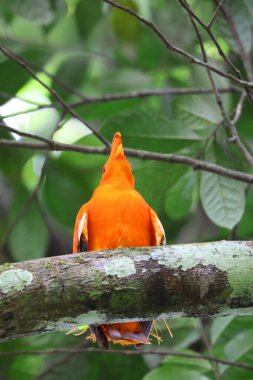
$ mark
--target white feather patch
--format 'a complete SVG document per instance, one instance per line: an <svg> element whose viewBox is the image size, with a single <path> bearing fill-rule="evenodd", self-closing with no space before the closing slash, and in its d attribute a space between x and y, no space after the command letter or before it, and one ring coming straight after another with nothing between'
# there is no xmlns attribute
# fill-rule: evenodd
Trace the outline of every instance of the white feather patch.
<svg viewBox="0 0 253 380"><path fill-rule="evenodd" d="M162 232L164 237L163 240L163 245L166 245L166 238L164 229L158 217L156 215L156 221ZM156 232L156 237L157 241L159 240L159 236Z"/></svg>
<svg viewBox="0 0 253 380"><path fill-rule="evenodd" d="M87 215L87 213L84 213L80 221L78 228L78 241L80 241L80 239L83 229L84 225L86 221Z"/></svg>

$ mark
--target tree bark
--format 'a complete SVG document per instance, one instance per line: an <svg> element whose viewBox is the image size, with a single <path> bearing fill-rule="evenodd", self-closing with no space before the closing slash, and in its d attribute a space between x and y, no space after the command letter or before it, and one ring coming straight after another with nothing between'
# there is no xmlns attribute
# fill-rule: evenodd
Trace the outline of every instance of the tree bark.
<svg viewBox="0 0 253 380"><path fill-rule="evenodd" d="M149 320L162 318L189 317L204 317L228 315L253 315L253 242L220 241L208 243L179 245L159 247L129 248L100 252L93 252L47 258L0 266L0 341L43 332L65 330L81 324L93 324L119 322L128 320Z"/></svg>

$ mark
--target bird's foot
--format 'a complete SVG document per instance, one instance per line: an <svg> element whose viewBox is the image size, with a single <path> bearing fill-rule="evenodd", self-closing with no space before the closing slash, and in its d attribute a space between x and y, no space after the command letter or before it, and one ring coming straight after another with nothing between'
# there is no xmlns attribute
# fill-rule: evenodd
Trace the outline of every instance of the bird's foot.
<svg viewBox="0 0 253 380"><path fill-rule="evenodd" d="M86 336L86 339L92 341L90 342L95 343L97 339L96 338L95 334L94 333L90 334L87 338Z"/></svg>

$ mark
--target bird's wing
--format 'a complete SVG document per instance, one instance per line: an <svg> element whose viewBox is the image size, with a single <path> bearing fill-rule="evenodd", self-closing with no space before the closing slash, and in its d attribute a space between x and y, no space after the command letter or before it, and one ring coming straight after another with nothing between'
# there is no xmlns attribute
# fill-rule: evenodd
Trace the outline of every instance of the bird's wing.
<svg viewBox="0 0 253 380"><path fill-rule="evenodd" d="M80 209L77 215L74 229L73 246L73 253L76 253L88 251L88 203L85 203Z"/></svg>
<svg viewBox="0 0 253 380"><path fill-rule="evenodd" d="M166 244L166 238L164 230L162 225L155 211L150 208L150 213L152 229L152 245L157 246Z"/></svg>

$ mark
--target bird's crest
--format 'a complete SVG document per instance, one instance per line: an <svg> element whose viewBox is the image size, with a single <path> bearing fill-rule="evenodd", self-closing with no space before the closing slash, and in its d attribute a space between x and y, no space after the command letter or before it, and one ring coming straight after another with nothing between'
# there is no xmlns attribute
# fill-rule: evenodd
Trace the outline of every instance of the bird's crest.
<svg viewBox="0 0 253 380"><path fill-rule="evenodd" d="M103 168L103 172L102 177L100 184L108 184L108 183L116 185L117 187L121 185L129 187L134 187L134 178L132 174L131 167L130 163L128 161L125 156L124 151L122 140L120 132L116 132L113 139L111 147L111 151L108 159Z"/></svg>

